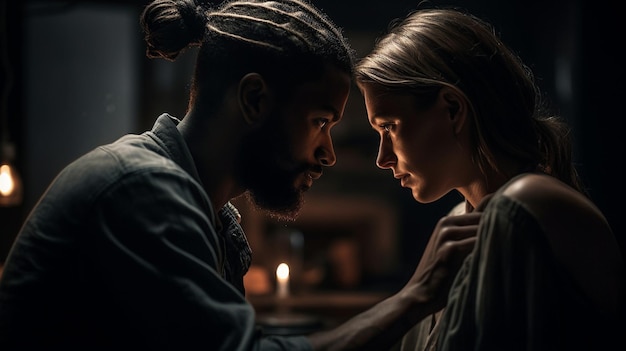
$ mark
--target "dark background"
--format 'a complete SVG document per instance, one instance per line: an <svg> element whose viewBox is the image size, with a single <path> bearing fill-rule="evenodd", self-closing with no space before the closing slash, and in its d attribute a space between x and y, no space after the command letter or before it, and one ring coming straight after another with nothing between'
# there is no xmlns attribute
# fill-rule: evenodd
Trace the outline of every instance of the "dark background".
<svg viewBox="0 0 626 351"><path fill-rule="evenodd" d="M0 209L0 263L4 261L22 222L47 185L64 165L96 145L113 140L124 132L139 132L150 127L158 113L169 112L182 117L186 104L187 88L193 55L182 57L174 64L146 60L138 21L139 13L147 1L2 1L8 8L6 45L15 81L11 88L7 108L10 134L17 151L15 162L23 177L25 197L23 205ZM575 161L592 198L609 220L622 247L626 248L621 200L624 195L624 84L623 51L625 27L614 2L489 0L432 1L427 6L456 6L468 10L492 23L503 38L535 72L541 87L550 98L556 111L566 117L573 127ZM377 139L368 129L359 95L355 95L349 102L344 125L340 125L336 136L338 163L322 180L319 192L324 194L371 192L393 204L398 216L397 230L399 243L397 281L401 281L411 272L419 257L424 241L439 217L461 197L453 193L434 204L423 205L415 202L406 189L401 189L389 174L377 170L374 165ZM324 10L343 28L359 54L363 55L392 19L402 16L418 6L419 1L392 1L368 2L353 0L319 0L313 2ZM1 71L2 85L6 82L6 73Z"/></svg>

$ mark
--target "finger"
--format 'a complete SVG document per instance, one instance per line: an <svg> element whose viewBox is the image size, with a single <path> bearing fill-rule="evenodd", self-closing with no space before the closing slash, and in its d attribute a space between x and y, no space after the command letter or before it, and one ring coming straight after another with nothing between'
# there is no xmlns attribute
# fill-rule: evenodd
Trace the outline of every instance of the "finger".
<svg viewBox="0 0 626 351"><path fill-rule="evenodd" d="M476 241L476 237L471 237L460 240L452 242L447 243L442 250L441 254L442 262L446 262L452 268L456 269L472 251L475 245Z"/></svg>
<svg viewBox="0 0 626 351"><path fill-rule="evenodd" d="M442 217L439 221L441 225L455 225L460 226L478 224L482 215L481 213L477 212L473 212L465 214L460 215L446 216Z"/></svg>
<svg viewBox="0 0 626 351"><path fill-rule="evenodd" d="M465 256L471 252L476 242L476 237L474 236L463 239L455 241L454 244L455 250L456 250Z"/></svg>
<svg viewBox="0 0 626 351"><path fill-rule="evenodd" d="M441 242L452 241L456 241L475 236L478 230L478 224L470 224L472 225L456 226L442 226L439 231L439 236L438 240Z"/></svg>

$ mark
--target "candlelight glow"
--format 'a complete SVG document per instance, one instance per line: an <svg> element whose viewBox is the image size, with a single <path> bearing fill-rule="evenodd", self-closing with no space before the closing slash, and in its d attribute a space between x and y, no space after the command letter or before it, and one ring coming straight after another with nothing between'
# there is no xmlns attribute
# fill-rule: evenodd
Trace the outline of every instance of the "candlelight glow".
<svg viewBox="0 0 626 351"><path fill-rule="evenodd" d="M279 264L276 271L276 275L279 280L284 279L288 279L289 275L289 267L286 263L283 263Z"/></svg>
<svg viewBox="0 0 626 351"><path fill-rule="evenodd" d="M278 265L276 270L277 284L277 288L276 293L279 298L283 299L289 296L289 267L286 263L282 263Z"/></svg>

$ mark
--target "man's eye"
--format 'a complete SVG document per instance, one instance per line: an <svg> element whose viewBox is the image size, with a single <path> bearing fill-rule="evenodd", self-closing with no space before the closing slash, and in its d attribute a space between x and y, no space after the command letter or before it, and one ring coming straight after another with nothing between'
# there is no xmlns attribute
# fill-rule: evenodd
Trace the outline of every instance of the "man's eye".
<svg viewBox="0 0 626 351"><path fill-rule="evenodd" d="M320 128L323 128L329 121L328 119L324 118L319 118L318 120L317 118L317 123Z"/></svg>
<svg viewBox="0 0 626 351"><path fill-rule="evenodd" d="M393 129L393 125L391 124L383 124L385 125L381 125L381 130L382 128L385 132L389 133Z"/></svg>

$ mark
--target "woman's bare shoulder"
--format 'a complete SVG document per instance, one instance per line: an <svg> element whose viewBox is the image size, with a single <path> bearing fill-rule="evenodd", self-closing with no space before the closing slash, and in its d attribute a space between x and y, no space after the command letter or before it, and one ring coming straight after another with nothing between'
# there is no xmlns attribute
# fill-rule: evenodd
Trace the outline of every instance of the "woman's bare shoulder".
<svg viewBox="0 0 626 351"><path fill-rule="evenodd" d="M588 197L551 176L540 174L529 174L517 178L503 189L502 194L518 202L535 217L548 239L556 258L566 267L582 287L596 302L606 308L614 308L618 298L624 291L626 282L624 282L624 264L619 246L608 222L600 210Z"/></svg>
<svg viewBox="0 0 626 351"><path fill-rule="evenodd" d="M592 201L583 194L565 184L552 176L541 174L527 174L516 179L503 190L504 195L514 199L535 215L545 229L558 230L573 226L577 228L582 224L599 229L610 230L604 216Z"/></svg>

